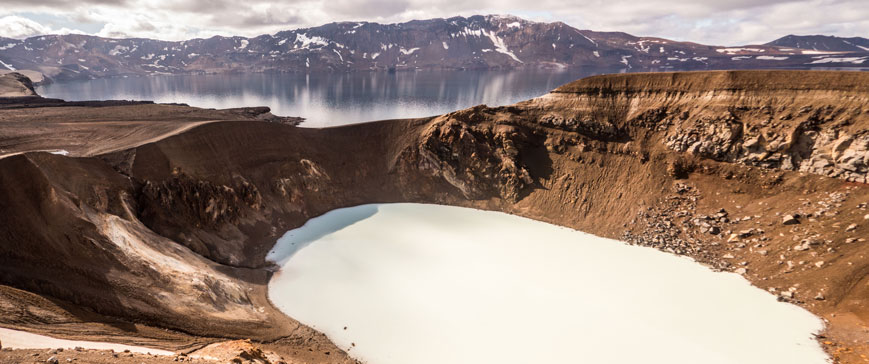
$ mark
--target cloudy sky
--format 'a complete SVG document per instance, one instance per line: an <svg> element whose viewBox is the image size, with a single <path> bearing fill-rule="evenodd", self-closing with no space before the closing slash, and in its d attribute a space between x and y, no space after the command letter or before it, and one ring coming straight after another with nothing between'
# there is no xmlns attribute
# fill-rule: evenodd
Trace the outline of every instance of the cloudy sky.
<svg viewBox="0 0 869 364"><path fill-rule="evenodd" d="M718 45L732 45L767 42L788 34L822 34L869 37L869 0L586 0L580 1L546 0L293 0L285 1L259 0L0 0L0 36L19 38L48 33L84 33L110 37L141 37L176 40L217 35L236 35L251 36L288 29L313 26L335 21L356 21L397 22L415 19L481 14L512 14L538 21L561 21L581 29L628 32L636 35L653 36Z"/></svg>

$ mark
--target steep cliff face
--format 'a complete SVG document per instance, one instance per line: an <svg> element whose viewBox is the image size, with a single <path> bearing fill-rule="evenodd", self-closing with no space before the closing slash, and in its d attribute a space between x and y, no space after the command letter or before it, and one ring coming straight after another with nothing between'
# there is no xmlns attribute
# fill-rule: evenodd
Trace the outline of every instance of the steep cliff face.
<svg viewBox="0 0 869 364"><path fill-rule="evenodd" d="M503 211L692 257L717 269L737 272L781 299L800 304L829 320L830 352L851 363L866 352L867 295L869 192L866 183L867 77L860 73L757 71L613 75L582 79L541 97L504 108L480 106L432 118L386 121L325 129L308 129L249 120L214 122L92 158L73 158L37 152L0 159L0 206L6 211L21 211L22 215L3 214L0 234L8 243L0 245L0 277L3 283L95 309L104 314L208 336L250 337L269 341L283 337L303 353L316 346L320 361L351 360L315 332L281 315L268 304L264 286L270 273L266 253L282 233L303 224L306 220L336 208L374 202L414 202L439 203ZM186 272L197 275L195 280L184 279ZM49 146L26 145L45 151Z"/></svg>
<svg viewBox="0 0 869 364"><path fill-rule="evenodd" d="M749 72L724 72L664 74L648 74L641 77L610 76L594 77L563 86L539 101L544 104L565 102L572 105L561 112L597 110L603 95L630 109L622 118L625 126L637 126L661 132L664 144L670 149L720 161L787 170L795 170L858 182L867 183L869 108L869 75L849 72L819 72L799 73L783 71L753 71Z"/></svg>

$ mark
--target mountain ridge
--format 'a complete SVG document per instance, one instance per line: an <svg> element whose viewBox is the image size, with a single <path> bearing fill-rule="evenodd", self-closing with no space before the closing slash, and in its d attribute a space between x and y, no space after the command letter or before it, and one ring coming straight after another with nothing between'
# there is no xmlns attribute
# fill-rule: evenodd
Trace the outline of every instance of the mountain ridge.
<svg viewBox="0 0 869 364"><path fill-rule="evenodd" d="M806 49L811 49L817 51L863 52L869 51L869 39L861 37L841 37L817 34L813 35L797 35L791 34L767 43L765 45L792 47Z"/></svg>
<svg viewBox="0 0 869 364"><path fill-rule="evenodd" d="M242 36L198 38L182 41L165 41L142 38L117 39L78 34L37 36L19 40L0 37L0 68L11 70L31 70L57 81L162 74L250 73L254 72L383 71L434 69L507 69L527 67L564 69L581 67L620 70L659 70L840 67L861 67L869 60L869 44L860 42L849 50L842 50L845 43L829 41L831 50L803 49L795 45L811 45L797 38L779 39L767 44L732 47L716 46L651 37L641 37L622 32L604 32L577 29L562 22L535 22L512 16L496 15L477 15L468 17L439 18L388 24L369 22L338 22L246 38Z"/></svg>

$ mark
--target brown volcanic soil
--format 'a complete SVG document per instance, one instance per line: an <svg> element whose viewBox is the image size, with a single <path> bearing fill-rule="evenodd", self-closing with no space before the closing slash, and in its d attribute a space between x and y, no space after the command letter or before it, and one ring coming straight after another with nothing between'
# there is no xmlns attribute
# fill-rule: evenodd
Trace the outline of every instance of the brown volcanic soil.
<svg viewBox="0 0 869 364"><path fill-rule="evenodd" d="M0 316L0 325L78 337L98 328L118 340L177 350L227 338L252 338L291 361L347 362L352 360L323 336L281 314L267 301L266 286L272 266L263 259L280 234L332 209L374 202L426 202L499 210L693 257L717 269L737 271L759 286L828 320L828 329L821 340L830 354L843 363L859 363L868 353L869 244L869 188L866 184L869 117L869 74L789 71L749 71L599 76L578 81L542 97L503 108L476 107L433 118L385 121L327 129L308 129L250 120L212 122L179 132L195 122L230 119L209 113L226 113L177 106L145 105L74 109L81 121L113 119L112 125L64 123L64 108L0 111L4 126L0 140L7 153L29 152L0 159L0 210L16 212L0 214L0 256L1 308L20 313ZM24 314L31 305L60 318L41 321L42 313ZM66 149L79 158L27 151ZM37 138L27 130L41 125L52 138ZM26 118L32 113L54 113L55 122L40 123L51 118ZM799 225L783 225L783 216L798 214ZM129 118L133 125L165 125L157 128L123 128ZM88 132L94 141L79 141Z"/></svg>
<svg viewBox="0 0 869 364"><path fill-rule="evenodd" d="M0 73L0 97L13 97L36 96L31 80L23 74L13 72L11 73Z"/></svg>

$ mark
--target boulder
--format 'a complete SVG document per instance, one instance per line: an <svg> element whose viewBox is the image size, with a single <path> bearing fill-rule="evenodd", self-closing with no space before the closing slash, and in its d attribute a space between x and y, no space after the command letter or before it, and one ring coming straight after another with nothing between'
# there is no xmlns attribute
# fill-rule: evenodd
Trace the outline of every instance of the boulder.
<svg viewBox="0 0 869 364"><path fill-rule="evenodd" d="M799 224L799 220L793 215L785 215L782 222L784 226L785 225L790 225Z"/></svg>

